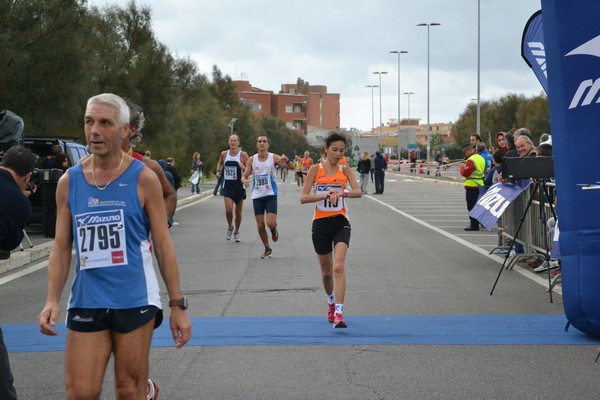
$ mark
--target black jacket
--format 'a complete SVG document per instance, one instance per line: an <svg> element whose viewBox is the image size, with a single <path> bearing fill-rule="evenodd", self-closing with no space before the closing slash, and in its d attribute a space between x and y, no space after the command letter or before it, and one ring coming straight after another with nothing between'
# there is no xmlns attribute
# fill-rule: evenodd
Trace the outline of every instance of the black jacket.
<svg viewBox="0 0 600 400"><path fill-rule="evenodd" d="M387 170L387 163L382 155L377 155L374 160L375 161L375 165L374 170L376 173L383 173L386 168Z"/></svg>
<svg viewBox="0 0 600 400"><path fill-rule="evenodd" d="M358 163L357 165L357 169L359 173L366 174L368 174L370 170L371 166L371 163L369 159L363 160L365 159L361 159Z"/></svg>
<svg viewBox="0 0 600 400"><path fill-rule="evenodd" d="M23 230L31 214L31 206L28 200L9 172L0 168L0 250L11 251L19 245L24 237Z"/></svg>

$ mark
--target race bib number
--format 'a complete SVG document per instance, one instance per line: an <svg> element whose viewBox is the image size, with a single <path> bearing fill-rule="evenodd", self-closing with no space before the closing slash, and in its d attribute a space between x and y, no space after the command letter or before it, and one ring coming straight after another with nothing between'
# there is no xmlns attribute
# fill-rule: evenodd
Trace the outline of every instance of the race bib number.
<svg viewBox="0 0 600 400"><path fill-rule="evenodd" d="M343 198L338 198L338 200L336 203L332 203L331 200L327 199L319 201L316 206L320 211L330 212L335 211L341 211L343 207ZM318 195L323 194L327 194L331 190L337 190L342 191L343 187L340 185L316 185L316 194Z"/></svg>
<svg viewBox="0 0 600 400"><path fill-rule="evenodd" d="M269 189L270 183L269 175L267 174L262 174L260 175L256 175L255 178L255 188L258 189Z"/></svg>
<svg viewBox="0 0 600 400"><path fill-rule="evenodd" d="M81 270L96 268L113 267L127 264L126 241L123 210L112 210L108 211L95 212L76 215L76 244L79 250L80 266Z"/></svg>
<svg viewBox="0 0 600 400"><path fill-rule="evenodd" d="M227 180L237 180L237 167L233 166L225 166L224 169L224 179Z"/></svg>

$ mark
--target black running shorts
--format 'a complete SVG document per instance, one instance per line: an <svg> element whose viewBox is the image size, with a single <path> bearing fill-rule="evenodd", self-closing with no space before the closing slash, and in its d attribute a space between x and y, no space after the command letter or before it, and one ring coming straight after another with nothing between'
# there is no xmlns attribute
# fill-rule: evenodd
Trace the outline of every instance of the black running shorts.
<svg viewBox="0 0 600 400"><path fill-rule="evenodd" d="M264 215L266 210L266 213L277 214L277 196L273 195L261 197L259 198L253 199L253 203L254 211L255 215Z"/></svg>
<svg viewBox="0 0 600 400"><path fill-rule="evenodd" d="M241 183L235 182L232 183L226 182L221 192L222 196L231 198L236 205L242 201L246 199L246 189Z"/></svg>
<svg viewBox="0 0 600 400"><path fill-rule="evenodd" d="M68 310L67 319L67 328L74 331L81 332L96 332L109 329L113 332L122 333L128 333L148 323L155 317L154 326L155 329L161 325L163 318L162 310L155 306L145 306L129 309L97 309L73 308Z"/></svg>
<svg viewBox="0 0 600 400"><path fill-rule="evenodd" d="M312 229L312 239L315 252L320 255L324 255L332 252L334 247L338 242L342 242L349 246L351 234L351 226L348 220L342 215L337 215L337 216L313 220Z"/></svg>

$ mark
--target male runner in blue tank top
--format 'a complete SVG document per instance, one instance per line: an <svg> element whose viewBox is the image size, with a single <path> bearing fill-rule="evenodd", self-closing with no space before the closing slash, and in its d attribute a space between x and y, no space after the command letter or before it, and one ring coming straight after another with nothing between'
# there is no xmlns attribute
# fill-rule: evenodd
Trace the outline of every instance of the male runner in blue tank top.
<svg viewBox="0 0 600 400"><path fill-rule="evenodd" d="M225 214L228 226L226 234L226 239L231 240L232 234L236 243L240 241L239 231L242 219L243 203L246 197L246 191L241 181L242 175L249 155L239 147L240 143L237 133L229 136L229 150L222 151L220 155L217 167L217 178L223 177L223 182L222 194L224 198L225 210ZM233 224L234 209L235 204L235 229Z"/></svg>
<svg viewBox="0 0 600 400"><path fill-rule="evenodd" d="M179 272L174 247L169 235L162 191L156 174L121 150L121 142L129 137L129 110L124 100L113 94L102 94L88 99L84 121L86 140L92 155L62 176L57 186L57 221L56 236L48 264L48 292L45 305L39 317L40 331L47 335L58 335L54 327L58 323L60 297L69 274L73 242L76 250L76 271L67 308L67 339L65 353L66 389L68 398L100 398L106 365L113 354L117 398L145 398L149 368L149 351L153 330L163 321L158 281L152 265L152 245L170 300L170 325L176 348L181 348L191 338L191 323L186 313L187 301L181 294Z"/></svg>
<svg viewBox="0 0 600 400"><path fill-rule="evenodd" d="M269 243L268 235L265 226L265 221L264 214L267 213L267 220L266 224L269 228L271 232L273 242L277 241L279 237L277 229L277 202L278 190L275 178L275 164L283 167L292 168L294 163L288 159L284 154L280 156L269 152L269 140L267 136L259 136L257 139L257 147L258 153L250 157L247 162L244 174L242 178L242 182L246 188L249 184L248 176L254 174L252 194L253 205L258 229L259 236L265 248L264 252L261 256L262 259L269 258L272 252Z"/></svg>

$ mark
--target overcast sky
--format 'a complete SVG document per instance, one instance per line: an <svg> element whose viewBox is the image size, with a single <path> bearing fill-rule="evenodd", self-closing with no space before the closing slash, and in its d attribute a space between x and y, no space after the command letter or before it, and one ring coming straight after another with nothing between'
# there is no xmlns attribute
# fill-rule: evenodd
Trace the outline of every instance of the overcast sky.
<svg viewBox="0 0 600 400"><path fill-rule="evenodd" d="M430 119L431 123L455 121L471 100L477 98L477 0L144 0L137 0L137 4L149 5L152 9L154 31L158 40L170 48L173 53L181 57L188 56L198 64L199 70L209 76L213 65L232 78L249 80L253 86L278 92L282 83L295 83L299 77L314 85L325 85L330 93L339 93L341 104L341 127L371 130L373 113L375 126L379 125L379 87L374 90L374 114L371 108L372 102L371 89L365 85L379 84L379 77L373 71L387 71L388 75L382 75L381 106L383 124L398 115L398 55L388 53L393 50L409 51L400 58L401 92L415 92L410 97L410 116L421 118L422 123L427 123L427 27L417 27L419 23L441 23L430 28ZM481 0L481 100L490 100L512 93L534 96L542 92L541 86L520 55L520 46L523 29L530 16L541 7L540 0ZM110 4L126 5L129 0L90 0L91 4L102 6ZM408 96L401 94L401 118L408 117Z"/></svg>

